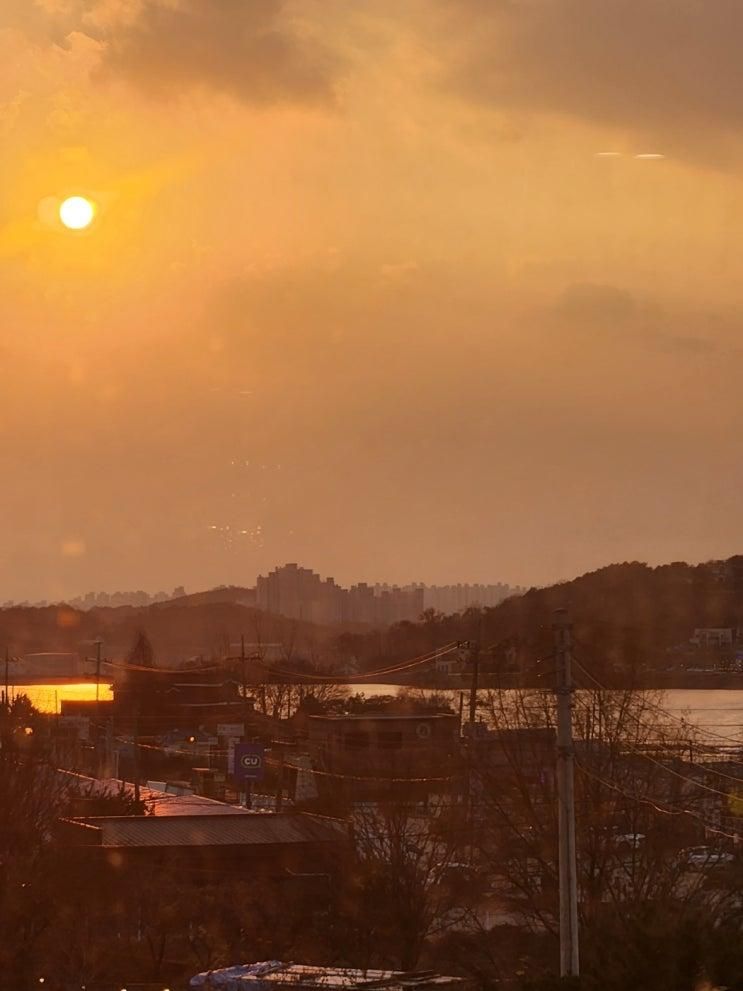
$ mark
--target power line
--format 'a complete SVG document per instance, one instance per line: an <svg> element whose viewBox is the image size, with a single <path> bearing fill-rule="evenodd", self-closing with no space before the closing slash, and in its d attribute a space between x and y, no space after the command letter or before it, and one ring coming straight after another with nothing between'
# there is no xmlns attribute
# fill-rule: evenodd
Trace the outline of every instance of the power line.
<svg viewBox="0 0 743 991"><path fill-rule="evenodd" d="M743 739L737 739L713 732L712 730L707 730L694 724L696 729L700 732L712 737L734 744L737 748L743 748ZM685 726L689 725L688 720L676 715L663 707L651 702L650 700L645 700L648 707L653 708ZM609 691L608 687L600 684L596 678L581 665L580 666L586 676L592 679L596 685L605 691ZM580 647L586 647L588 646L576 640Z"/></svg>
<svg viewBox="0 0 743 991"><path fill-rule="evenodd" d="M202 667L166 668L158 666L152 666L132 664L127 662L118 662L103 660L102 663L108 666L119 670L130 671L134 671L157 674L177 674L181 675L190 674L199 674L205 672L215 671L223 669L221 665L213 665Z"/></svg>
<svg viewBox="0 0 743 991"><path fill-rule="evenodd" d="M738 800L740 796L730 792L725 792L712 786L683 774L651 756L645 752L629 745L625 745L627 750L647 760L660 767L668 773L694 786L728 799ZM609 691L576 660L576 665L601 691ZM714 773L739 783L743 786L743 779L732 776L712 768L707 768L705 764L705 770L709 773ZM635 714L627 710L623 714L630 717L641 726L646 729L650 728ZM664 714L669 715L665 710L661 709Z"/></svg>
<svg viewBox="0 0 743 991"><path fill-rule="evenodd" d="M318 675L310 672L294 671L275 667L263 661L260 655L251 655L249 659L269 673L286 677L311 680L327 684L345 685L357 681L372 679L391 674L395 674L430 662L447 655L459 648L459 641L453 641L409 660L361 674L341 678L331 675ZM164 668L107 661L103 661L109 666L120 670L135 671L152 674L174 674L187 676L220 670L227 670L225 665L214 665L197 668Z"/></svg>
<svg viewBox="0 0 743 991"><path fill-rule="evenodd" d="M397 673L428 663L455 651L459 646L459 642L452 642L409 661L392 666L357 675L350 675L340 680L337 676L325 676L273 667L256 657L258 665L268 672L286 677L293 677L321 682L327 684L346 685L361 680L366 680Z"/></svg>
<svg viewBox="0 0 743 991"><path fill-rule="evenodd" d="M615 791L634 802L646 804L652 807L656 812L667 815L685 815L696 819L706 827L709 831L735 841L739 840L739 835L728 833L713 826L695 811L686 808L678 809L671 809L658 805L656 801L629 792L612 782L586 768L580 761L576 761L576 765L581 772L594 780Z"/></svg>
<svg viewBox="0 0 743 991"><path fill-rule="evenodd" d="M409 783L440 782L456 780L459 775L437 776L371 776L355 775L338 772L333 772L300 765L285 761L283 767L327 777L349 780L385 783L397 783L402 782ZM213 749L202 753L186 750L182 750L161 745L140 743L139 746L145 749L158 751L173 755L182 755L192 757L208 757L228 755L232 752L228 749ZM266 757L265 763L269 766L276 767L281 766L281 762ZM117 742L133 745L133 741L120 737L116 737Z"/></svg>

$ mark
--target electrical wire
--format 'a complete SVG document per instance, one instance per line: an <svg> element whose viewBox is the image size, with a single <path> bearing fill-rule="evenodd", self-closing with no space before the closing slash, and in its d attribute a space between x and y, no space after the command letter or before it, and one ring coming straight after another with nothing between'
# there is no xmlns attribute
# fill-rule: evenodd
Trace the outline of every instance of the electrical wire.
<svg viewBox="0 0 743 991"><path fill-rule="evenodd" d="M720 734L695 726L698 731L710 736L733 744L737 747L743 749L743 739L737 739ZM648 707L653 708L670 718L684 725L688 725L689 721L650 701L646 700ZM578 665L588 677L592 679L603 690L608 691L608 686L601 686L595 677L576 661ZM587 646L575 638L575 642L582 647Z"/></svg>
<svg viewBox="0 0 743 991"><path fill-rule="evenodd" d="M129 671L135 671L153 674L174 674L187 675L215 671L223 669L221 665L213 665L201 667L185 668L166 668L159 666L155 666L139 665L126 662L117 662L106 660L102 660L100 665L106 665L118 670Z"/></svg>
<svg viewBox="0 0 743 991"><path fill-rule="evenodd" d="M452 642L409 661L392 666L357 675L350 675L340 680L337 676L325 676L283 669L271 666L260 660L257 660L258 665L270 673L292 678L308 679L326 684L334 684L341 685L353 683L357 681L367 680L398 673L434 661L451 653L459 648L459 642Z"/></svg>
<svg viewBox="0 0 743 991"><path fill-rule="evenodd" d="M727 799L739 800L741 796L737 794L723 791L705 783L694 779L672 768L639 749L625 744L628 751L647 760L660 767L670 774L694 786ZM743 778L737 778L724 772L704 766L706 771L734 781L743 787ZM574 658L574 663L601 691L609 691L578 662ZM644 728L649 729L635 714L628 711L624 713L629 716Z"/></svg>
<svg viewBox="0 0 743 991"><path fill-rule="evenodd" d="M692 725L695 732L703 734L734 744L739 749L743 748L743 741L724 736L705 729L694 724L644 697L644 703L647 707L686 728ZM705 771L711 773L743 785L743 777L732 775L705 763ZM576 667L602 691L610 691L607 686L602 685L574 656L573 660ZM720 757L720 749L714 750L712 744L705 745L697 739L694 742L699 750L703 748ZM725 763L743 767L743 762L727 754L725 754Z"/></svg>
<svg viewBox="0 0 743 991"><path fill-rule="evenodd" d="M428 663L453 652L459 648L459 641L453 641L442 646L404 662L356 675L349 675L343 679L332 675L319 675L309 672L293 671L272 666L257 655L251 655L245 658L272 674L303 680L317 681L321 683L343 685L398 673ZM224 665L214 665L196 668L183 668L177 669L156 667L109 661L100 662L116 669L126 671L136 671L152 674L176 674L185 676L226 669ZM241 658L229 658L233 661Z"/></svg>
<svg viewBox="0 0 743 991"><path fill-rule="evenodd" d="M576 759L574 764L582 773L634 802L650 805L658 813L669 815L684 815L697 819L709 831L737 842L741 837L737 834L728 833L713 826L696 812L690 809L670 809L659 805L654 801L629 792L614 783L591 771Z"/></svg>

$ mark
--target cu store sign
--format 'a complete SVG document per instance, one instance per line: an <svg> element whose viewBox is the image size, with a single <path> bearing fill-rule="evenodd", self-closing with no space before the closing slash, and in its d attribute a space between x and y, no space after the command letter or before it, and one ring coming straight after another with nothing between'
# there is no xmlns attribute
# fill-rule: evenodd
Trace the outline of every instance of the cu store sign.
<svg viewBox="0 0 743 991"><path fill-rule="evenodd" d="M262 744L248 743L240 743L235 745L234 752L234 776L239 782L256 781L263 780L265 764L265 748Z"/></svg>

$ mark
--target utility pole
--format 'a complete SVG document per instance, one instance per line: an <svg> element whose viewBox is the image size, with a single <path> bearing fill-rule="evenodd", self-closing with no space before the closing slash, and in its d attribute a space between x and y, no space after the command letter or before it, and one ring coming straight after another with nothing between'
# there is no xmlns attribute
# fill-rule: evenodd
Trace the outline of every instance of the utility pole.
<svg viewBox="0 0 743 991"><path fill-rule="evenodd" d="M274 741L273 746L278 750L279 756L279 764L277 773L277 777L275 799L276 803L275 808L276 812L281 812L283 805L284 772L285 764L285 746L284 741Z"/></svg>
<svg viewBox="0 0 743 991"><path fill-rule="evenodd" d="M473 767L476 755L476 746L475 733L479 676L479 652L480 644L479 640L472 640L467 642L472 670L472 675L469 699L469 720L466 739L466 759L467 763L466 774L466 817L468 822L469 858L472 862L475 846L476 814L473 790ZM460 724L461 722L461 703L460 705ZM459 699L463 702L463 694Z"/></svg>
<svg viewBox="0 0 743 991"><path fill-rule="evenodd" d="M101 761L101 745L103 744L104 756L106 751L108 741L103 738L100 715L100 685L101 653L102 641L99 636L95 641L96 651L96 671L95 676L96 680L95 703L95 762L97 770L97 775L100 776L102 771L108 773L108 761L105 756Z"/></svg>
<svg viewBox="0 0 743 991"><path fill-rule="evenodd" d="M472 728L476 721L477 697L479 678L479 652L480 646L479 641L469 641L470 655L470 659L472 667L472 676L469 701L469 723Z"/></svg>
<svg viewBox="0 0 743 991"><path fill-rule="evenodd" d="M559 894L560 976L579 976L579 947L574 782L574 752L572 730L572 701L573 687L571 671L572 649L572 629L566 609L555 610L553 628L556 665L557 749L557 777L559 820Z"/></svg>
<svg viewBox="0 0 743 991"><path fill-rule="evenodd" d="M247 732L247 715L248 711L247 704L247 689L246 666L245 641L244 633L241 636L241 651L240 655L241 667L242 695L243 729L243 740L245 740L245 735Z"/></svg>
<svg viewBox="0 0 743 991"><path fill-rule="evenodd" d="M245 642L244 634L241 634L241 646L240 657L241 667L243 728L243 733L242 738L243 742L247 741L248 722L247 717L248 712L247 701L247 688L246 665ZM245 808L251 809L252 805L252 780L245 780Z"/></svg>
<svg viewBox="0 0 743 991"><path fill-rule="evenodd" d="M134 799L138 806L141 800L140 781L140 758L139 735L139 701L137 700L135 705L134 716L133 751L133 770Z"/></svg>
<svg viewBox="0 0 743 991"><path fill-rule="evenodd" d="M96 691L95 695L96 707L96 716L98 719L99 713L99 704L100 698L99 694L100 686L101 654L102 641L100 637L95 640L96 652Z"/></svg>
<svg viewBox="0 0 743 991"><path fill-rule="evenodd" d="M7 708L10 709L9 680L9 663L10 659L9 652L9 648L6 644L5 653L4 684L4 703Z"/></svg>
<svg viewBox="0 0 743 991"><path fill-rule="evenodd" d="M95 658L86 657L86 661L95 663L95 717L93 728L95 774L100 777L104 774L110 776L111 757L113 746L113 739L112 726L104 731L101 718L100 695L101 666L103 662L102 655L103 640L99 637L93 642L96 649L96 654Z"/></svg>

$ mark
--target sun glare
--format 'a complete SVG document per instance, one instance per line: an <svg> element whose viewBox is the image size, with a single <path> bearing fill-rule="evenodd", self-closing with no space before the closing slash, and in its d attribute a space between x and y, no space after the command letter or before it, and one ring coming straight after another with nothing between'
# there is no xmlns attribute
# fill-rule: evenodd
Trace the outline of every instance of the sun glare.
<svg viewBox="0 0 743 991"><path fill-rule="evenodd" d="M64 200L59 207L59 217L64 226L72 230L81 230L87 228L92 222L95 216L96 208L92 201L82 196L72 196Z"/></svg>

